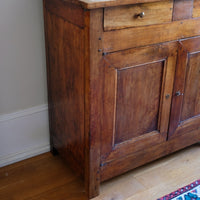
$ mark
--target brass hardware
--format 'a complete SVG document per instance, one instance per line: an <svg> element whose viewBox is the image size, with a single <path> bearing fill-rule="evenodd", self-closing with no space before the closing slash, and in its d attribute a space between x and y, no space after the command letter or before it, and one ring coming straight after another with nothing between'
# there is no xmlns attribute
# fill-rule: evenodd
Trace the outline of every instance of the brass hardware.
<svg viewBox="0 0 200 200"><path fill-rule="evenodd" d="M175 96L180 96L184 94L179 91L178 90L175 94Z"/></svg>
<svg viewBox="0 0 200 200"><path fill-rule="evenodd" d="M144 14L146 13L142 12L136 16L138 16L138 17L142 18L146 15Z"/></svg>
<svg viewBox="0 0 200 200"><path fill-rule="evenodd" d="M168 99L169 99L170 95L171 94L166 94L165 98Z"/></svg>
<svg viewBox="0 0 200 200"><path fill-rule="evenodd" d="M138 18L138 17L142 18L146 15L145 14L144 12L140 12L142 13L136 14L135 13L134 18Z"/></svg>

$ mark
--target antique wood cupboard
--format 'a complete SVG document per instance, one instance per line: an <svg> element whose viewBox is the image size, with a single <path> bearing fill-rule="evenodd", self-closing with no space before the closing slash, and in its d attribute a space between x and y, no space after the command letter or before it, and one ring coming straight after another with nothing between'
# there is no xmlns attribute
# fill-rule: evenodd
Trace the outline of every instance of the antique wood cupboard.
<svg viewBox="0 0 200 200"><path fill-rule="evenodd" d="M46 44L50 128L51 138L51 149L54 154L57 150L66 161L79 173L84 177L86 189L90 198L97 196L99 192L99 186L101 182L200 141L200 0L194 0L65 0L44 0L44 9Z"/></svg>

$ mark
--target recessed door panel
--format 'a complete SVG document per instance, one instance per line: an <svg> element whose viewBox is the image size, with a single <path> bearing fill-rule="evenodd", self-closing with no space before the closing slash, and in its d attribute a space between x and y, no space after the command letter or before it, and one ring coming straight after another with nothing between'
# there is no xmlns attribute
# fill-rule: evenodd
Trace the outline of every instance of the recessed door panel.
<svg viewBox="0 0 200 200"><path fill-rule="evenodd" d="M164 67L164 61L158 62L120 70L117 71L117 88L116 125L115 144L129 140L132 138L144 135L153 131L158 131L159 112L161 91L162 82Z"/></svg>
<svg viewBox="0 0 200 200"><path fill-rule="evenodd" d="M200 53L194 53L196 54L189 55L188 65L186 75L185 89L184 93L182 110L181 119L181 121L183 121L196 116L200 114Z"/></svg>

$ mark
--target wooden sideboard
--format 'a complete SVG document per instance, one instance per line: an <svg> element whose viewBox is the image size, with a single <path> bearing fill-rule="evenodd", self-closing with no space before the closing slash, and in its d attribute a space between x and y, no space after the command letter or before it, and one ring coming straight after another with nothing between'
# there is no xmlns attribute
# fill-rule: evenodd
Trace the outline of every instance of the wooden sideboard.
<svg viewBox="0 0 200 200"><path fill-rule="evenodd" d="M84 177L89 199L98 195L100 182L104 181L120 174L200 141L200 0L127 0L44 0L44 8L47 66L50 129L51 139L51 149L54 154L57 150L70 165L74 169Z"/></svg>

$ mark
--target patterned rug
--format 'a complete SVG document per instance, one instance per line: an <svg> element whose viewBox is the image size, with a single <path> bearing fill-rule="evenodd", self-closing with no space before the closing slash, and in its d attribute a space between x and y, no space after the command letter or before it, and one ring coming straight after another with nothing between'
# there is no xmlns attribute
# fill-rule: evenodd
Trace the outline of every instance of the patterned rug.
<svg viewBox="0 0 200 200"><path fill-rule="evenodd" d="M198 180L182 188L178 189L178 190L167 195L161 198L160 198L156 200L200 200L200 180Z"/></svg>

